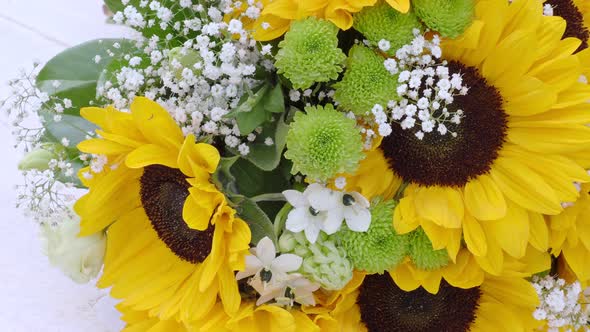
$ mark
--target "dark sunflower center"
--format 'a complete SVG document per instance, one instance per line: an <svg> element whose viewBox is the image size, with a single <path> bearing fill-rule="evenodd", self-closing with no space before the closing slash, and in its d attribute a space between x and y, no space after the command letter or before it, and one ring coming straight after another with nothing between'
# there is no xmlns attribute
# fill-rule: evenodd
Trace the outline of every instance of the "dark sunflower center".
<svg viewBox="0 0 590 332"><path fill-rule="evenodd" d="M388 273L381 275L375 274L366 277L360 289L360 294L357 301L359 305L362 319L370 332L429 332L433 331L442 332L458 332L469 331L476 317L476 312L481 294L479 288L463 289L452 287L443 280L438 293L434 294L429 293L422 288L410 292L406 292L397 287Z"/></svg>
<svg viewBox="0 0 590 332"><path fill-rule="evenodd" d="M576 53L588 47L588 41L590 37L590 33L584 23L584 19L583 15L572 0L549 0L544 3L553 6L553 12L554 16L559 16L565 19L567 23L567 26L563 38L574 37L579 39L583 42L576 51Z"/></svg>
<svg viewBox="0 0 590 332"><path fill-rule="evenodd" d="M505 139L507 126L507 117L502 107L502 98L496 88L487 84L486 80L481 76L476 68L465 66L458 62L451 61L448 65L450 74L459 73L463 76L463 84L469 88L467 95L455 97L453 103L448 108L453 111L463 110L464 116L458 125L447 125L450 131L458 133L456 138L449 134L443 135L435 133L427 135L421 140L417 138L412 130L405 130L398 126L394 126L391 134L383 140L381 147L393 170L406 181L423 185L462 186L472 179L489 171L493 162L497 157Z"/></svg>
<svg viewBox="0 0 590 332"><path fill-rule="evenodd" d="M144 172L140 180L141 186L140 194L142 205L154 229L162 241L180 258L192 263L199 263L205 260L211 250L213 234L214 230L211 226L203 232L189 228L182 217L182 213L185 201L189 194L188 190L189 186L186 180L186 176L179 170L159 165L153 165L145 168Z"/></svg>

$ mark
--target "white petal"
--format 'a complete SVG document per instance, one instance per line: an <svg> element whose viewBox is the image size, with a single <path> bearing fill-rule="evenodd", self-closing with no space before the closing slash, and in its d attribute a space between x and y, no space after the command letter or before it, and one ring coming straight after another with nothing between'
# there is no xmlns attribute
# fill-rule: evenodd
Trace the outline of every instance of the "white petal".
<svg viewBox="0 0 590 332"><path fill-rule="evenodd" d="M273 272L276 271L284 273L295 271L301 267L303 259L300 256L292 254L282 254L274 259L271 265L271 269Z"/></svg>
<svg viewBox="0 0 590 332"><path fill-rule="evenodd" d="M308 241L313 244L314 243L316 242L319 235L320 229L317 224L311 223L305 229L305 235Z"/></svg>
<svg viewBox="0 0 590 332"><path fill-rule="evenodd" d="M297 233L302 231L308 226L309 222L308 216L308 212L306 208L296 208L289 212L286 223L286 229L292 232Z"/></svg>
<svg viewBox="0 0 590 332"><path fill-rule="evenodd" d="M316 190L309 193L308 198L309 204L315 209L319 211L326 211L337 208L341 204L342 200L342 193L340 192L333 191L327 188L323 188L320 190Z"/></svg>
<svg viewBox="0 0 590 332"><path fill-rule="evenodd" d="M334 209L327 212L324 217L322 224L322 230L329 235L336 233L340 229L343 219L342 209Z"/></svg>
<svg viewBox="0 0 590 332"><path fill-rule="evenodd" d="M307 201L302 193L296 190L286 190L282 192L282 193L290 204L295 207L303 207L307 205Z"/></svg>
<svg viewBox="0 0 590 332"><path fill-rule="evenodd" d="M357 204L361 207L365 208L369 208L370 207L370 203L364 196L357 192L350 192L352 193L348 193L355 199L356 204Z"/></svg>
<svg viewBox="0 0 590 332"><path fill-rule="evenodd" d="M249 255L245 257L245 270L243 271L239 271L236 275L236 280L240 280L244 278L249 277L258 273L263 267L263 265L261 261L255 256Z"/></svg>
<svg viewBox="0 0 590 332"><path fill-rule="evenodd" d="M346 221L347 226L353 231L360 232L366 232L369 228L371 221L371 215L369 209L347 208L344 211L344 217Z"/></svg>
<svg viewBox="0 0 590 332"><path fill-rule="evenodd" d="M282 287L267 287L261 294L260 298L258 299L256 303L257 305L261 305L275 298L283 295L284 293L284 288Z"/></svg>
<svg viewBox="0 0 590 332"><path fill-rule="evenodd" d="M256 250L257 254L256 255L262 263L264 267L269 267L276 255L276 249L273 242L267 237L262 238L257 245Z"/></svg>

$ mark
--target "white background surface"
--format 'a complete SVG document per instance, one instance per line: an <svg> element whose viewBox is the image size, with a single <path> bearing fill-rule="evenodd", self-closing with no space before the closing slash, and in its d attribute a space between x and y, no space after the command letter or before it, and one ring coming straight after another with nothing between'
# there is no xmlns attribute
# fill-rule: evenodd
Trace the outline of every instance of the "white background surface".
<svg viewBox="0 0 590 332"><path fill-rule="evenodd" d="M112 306L115 302L103 292L96 289L93 284L78 285L71 281L58 270L50 266L46 258L41 252L37 232L37 226L27 219L14 207L15 197L14 186L22 181L16 168L20 155L13 148L13 141L3 114L0 118L0 332L107 332L120 330L123 326ZM5 82L17 76L19 67L30 68L33 60L47 61L65 48L96 38L124 36L125 31L120 27L107 25L102 10L102 0L0 0L0 99L4 99L8 92Z"/></svg>

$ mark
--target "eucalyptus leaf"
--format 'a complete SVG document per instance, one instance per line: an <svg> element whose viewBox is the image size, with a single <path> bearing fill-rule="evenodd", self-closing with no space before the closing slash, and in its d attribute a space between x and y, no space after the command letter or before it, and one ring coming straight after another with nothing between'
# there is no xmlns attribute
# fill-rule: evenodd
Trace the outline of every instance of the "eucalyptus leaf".
<svg viewBox="0 0 590 332"><path fill-rule="evenodd" d="M220 162L215 172L212 177L212 181L215 183L218 188L222 188L224 192L234 194L238 192L236 185L236 179L231 170L232 166L240 159L238 155L233 157L225 157L221 158Z"/></svg>
<svg viewBox="0 0 590 332"><path fill-rule="evenodd" d="M91 101L95 100L97 83L103 70L109 65L113 58L108 54L107 50L117 53L116 43L119 48L125 47L132 42L124 39L102 39L88 42L68 49L54 57L42 68L37 77L36 84L40 90L47 93L51 96L55 96L62 99L67 98L72 101L72 107L64 111L64 114L79 115L79 108L90 105ZM95 56L100 56L100 61L95 62ZM55 82L59 85L56 88Z"/></svg>
<svg viewBox="0 0 590 332"><path fill-rule="evenodd" d="M264 99L269 89L268 85L263 85L257 92L250 96L238 106L235 114L237 123L241 133L247 134L253 131L265 122L268 118L264 103Z"/></svg>
<svg viewBox="0 0 590 332"><path fill-rule="evenodd" d="M60 121L56 122L53 118L53 115L43 111L39 114L43 117L43 123L45 130L43 140L46 142L53 142L61 144L62 139L65 138L70 142L69 146L75 146L85 139L91 133L96 129L96 126L79 116L67 114L63 114Z"/></svg>
<svg viewBox="0 0 590 332"><path fill-rule="evenodd" d="M274 230L273 224L266 214L256 203L249 199L242 196L237 196L233 198L238 202L236 209L238 215L248 224L251 231L251 244L257 244L263 237L269 237L277 246L278 240Z"/></svg>
<svg viewBox="0 0 590 332"><path fill-rule="evenodd" d="M266 93L263 101L264 103L265 110L272 113L285 113L285 106L283 90L281 85L277 85Z"/></svg>
<svg viewBox="0 0 590 332"><path fill-rule="evenodd" d="M286 138L290 127L284 122L284 116L283 116L276 122L267 124L262 132L259 136L261 139L250 145L250 153L243 158L245 158L261 169L267 171L271 171L278 167L281 160L282 153L286 144ZM264 143L265 137L272 137L274 142L273 146L269 146Z"/></svg>

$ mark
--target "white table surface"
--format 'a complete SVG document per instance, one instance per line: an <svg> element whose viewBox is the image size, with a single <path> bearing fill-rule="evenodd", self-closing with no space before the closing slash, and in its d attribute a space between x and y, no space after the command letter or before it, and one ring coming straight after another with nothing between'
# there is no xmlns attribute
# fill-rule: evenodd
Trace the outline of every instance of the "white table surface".
<svg viewBox="0 0 590 332"><path fill-rule="evenodd" d="M13 148L13 141L4 117L0 116L0 225L0 332L103 332L118 331L123 327L118 314L113 308L114 301L103 291L97 290L92 282L86 285L78 285L71 281L58 270L49 265L47 258L41 252L37 225L27 219L14 207L15 201L14 186L22 182L16 166L20 156ZM47 61L65 48L96 38L125 36L125 30L120 27L105 24L105 18L102 11L102 0L0 0L0 100L7 95L5 82L17 76L18 68L30 68L33 60Z"/></svg>

